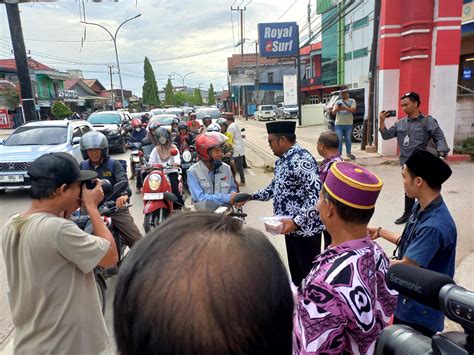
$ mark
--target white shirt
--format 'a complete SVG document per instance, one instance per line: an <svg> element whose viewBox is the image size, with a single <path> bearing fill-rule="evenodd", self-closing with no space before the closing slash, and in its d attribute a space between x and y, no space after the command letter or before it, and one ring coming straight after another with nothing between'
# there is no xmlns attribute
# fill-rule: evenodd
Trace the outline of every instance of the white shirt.
<svg viewBox="0 0 474 355"><path fill-rule="evenodd" d="M233 148L234 150L233 157L237 157L245 155L245 144L242 137L241 131L237 124L234 121L233 123L229 125L228 130L233 136Z"/></svg>
<svg viewBox="0 0 474 355"><path fill-rule="evenodd" d="M159 155L157 151L156 146L152 151L150 156L149 163L152 164L161 164L165 166L166 165L181 164L181 160L179 150L177 150L177 154L173 156L171 154L167 160L162 160ZM177 167L176 169L167 169L168 172L178 172L178 171Z"/></svg>

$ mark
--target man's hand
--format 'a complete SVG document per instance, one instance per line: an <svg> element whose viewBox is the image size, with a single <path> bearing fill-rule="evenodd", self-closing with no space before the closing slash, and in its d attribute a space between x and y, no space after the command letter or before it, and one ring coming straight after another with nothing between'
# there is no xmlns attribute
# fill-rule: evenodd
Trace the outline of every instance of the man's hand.
<svg viewBox="0 0 474 355"><path fill-rule="evenodd" d="M380 129L384 129L385 127L385 121L388 116L388 112L384 111L381 111L379 115L379 119L380 125L379 123Z"/></svg>
<svg viewBox="0 0 474 355"><path fill-rule="evenodd" d="M376 240L379 236L380 237L378 228L371 227L367 227L367 231L369 235L372 240Z"/></svg>
<svg viewBox="0 0 474 355"><path fill-rule="evenodd" d="M124 207L124 206L128 201L128 195L123 195L119 197L118 197L116 201L116 205L119 209Z"/></svg>
<svg viewBox="0 0 474 355"><path fill-rule="evenodd" d="M285 218L280 220L283 225L283 227L281 233L282 234L288 234L294 232L298 227L291 218Z"/></svg>
<svg viewBox="0 0 474 355"><path fill-rule="evenodd" d="M104 195L101 184L99 179L94 179L95 186L93 190L87 189L87 188L85 184L83 184L82 189L82 201L84 205L84 207L88 210L91 208L96 208L99 203L104 197Z"/></svg>

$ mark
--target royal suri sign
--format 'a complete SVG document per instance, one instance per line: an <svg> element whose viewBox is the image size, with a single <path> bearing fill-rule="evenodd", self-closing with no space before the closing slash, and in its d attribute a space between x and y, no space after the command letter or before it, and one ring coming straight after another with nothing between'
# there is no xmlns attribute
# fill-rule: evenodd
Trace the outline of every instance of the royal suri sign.
<svg viewBox="0 0 474 355"><path fill-rule="evenodd" d="M259 41L260 55L264 57L292 57L297 55L299 43L299 32L297 22L286 22L284 23L268 23L258 24Z"/></svg>

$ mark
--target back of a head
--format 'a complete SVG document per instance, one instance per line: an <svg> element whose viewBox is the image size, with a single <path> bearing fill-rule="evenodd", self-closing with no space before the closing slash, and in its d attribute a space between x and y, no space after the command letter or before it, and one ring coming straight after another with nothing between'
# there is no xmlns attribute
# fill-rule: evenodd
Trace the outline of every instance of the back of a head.
<svg viewBox="0 0 474 355"><path fill-rule="evenodd" d="M207 213L194 213L186 218L182 215L170 219L132 249L120 272L114 302L114 328L118 349L122 355L143 354L290 354L292 345L292 322L293 302L288 276L276 250L262 233L250 228L243 229L238 220Z"/></svg>
<svg viewBox="0 0 474 355"><path fill-rule="evenodd" d="M322 132L319 137L318 139L318 143L323 145L329 149L338 149L338 146L339 142L337 134L333 131L329 130L325 130L327 131Z"/></svg>

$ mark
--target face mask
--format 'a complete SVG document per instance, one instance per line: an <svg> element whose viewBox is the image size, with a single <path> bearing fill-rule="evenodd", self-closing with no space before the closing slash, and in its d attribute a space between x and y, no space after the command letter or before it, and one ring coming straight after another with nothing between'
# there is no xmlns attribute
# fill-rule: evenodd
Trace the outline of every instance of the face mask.
<svg viewBox="0 0 474 355"><path fill-rule="evenodd" d="M141 130L141 128L135 128L136 133L137 132L140 132Z"/></svg>
<svg viewBox="0 0 474 355"><path fill-rule="evenodd" d="M213 170L217 170L222 166L223 162L220 160L213 160L212 162L213 166Z"/></svg>
<svg viewBox="0 0 474 355"><path fill-rule="evenodd" d="M159 143L163 145L166 144L167 140L166 137L160 137L158 140Z"/></svg>

